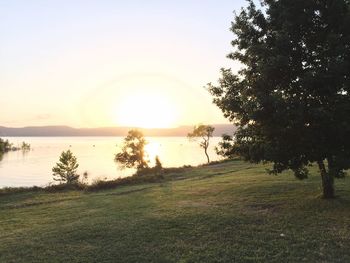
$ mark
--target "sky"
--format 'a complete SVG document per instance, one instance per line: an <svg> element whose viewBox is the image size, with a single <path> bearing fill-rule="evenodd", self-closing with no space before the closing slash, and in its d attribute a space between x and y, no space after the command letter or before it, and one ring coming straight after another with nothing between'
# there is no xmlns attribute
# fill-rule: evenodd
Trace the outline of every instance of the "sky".
<svg viewBox="0 0 350 263"><path fill-rule="evenodd" d="M229 29L234 16L233 11L238 11L247 3L242 0L179 0L175 1L159 0L131 0L127 1L111 0L30 0L0 0L0 126L16 127L46 125L68 125L74 127L132 126L155 127L173 127L182 125L229 123L223 117L221 112L212 102L212 98L204 86L209 82L215 83L220 75L220 67L239 69L239 64L225 57L232 49L230 42L233 36Z"/></svg>

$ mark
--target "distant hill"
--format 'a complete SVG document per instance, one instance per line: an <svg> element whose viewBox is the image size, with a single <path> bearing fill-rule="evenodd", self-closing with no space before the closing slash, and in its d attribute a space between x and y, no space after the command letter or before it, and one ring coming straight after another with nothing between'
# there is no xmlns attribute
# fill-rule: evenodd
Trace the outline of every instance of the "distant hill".
<svg viewBox="0 0 350 263"><path fill-rule="evenodd" d="M13 128L0 126L0 137L13 136L13 137L18 136L125 136L132 127L112 127L90 128L74 128L67 126L33 126L17 128ZM191 126L182 126L175 128L166 128L146 129L144 128L140 129L144 134L146 136L185 136L194 128ZM227 124L217 124L212 126L215 126L214 136L220 136L225 133L230 134L234 132L235 128L233 125Z"/></svg>

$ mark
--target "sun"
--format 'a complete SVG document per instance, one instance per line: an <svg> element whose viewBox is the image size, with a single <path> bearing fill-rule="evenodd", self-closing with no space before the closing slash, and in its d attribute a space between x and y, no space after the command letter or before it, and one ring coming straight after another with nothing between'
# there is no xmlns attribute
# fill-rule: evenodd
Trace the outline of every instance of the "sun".
<svg viewBox="0 0 350 263"><path fill-rule="evenodd" d="M175 105L171 101L170 99L163 95L159 94L155 94L143 92L144 93L129 94L119 102L115 109L116 121L119 126L135 127L142 128L168 128L176 126L177 117L177 113Z"/></svg>

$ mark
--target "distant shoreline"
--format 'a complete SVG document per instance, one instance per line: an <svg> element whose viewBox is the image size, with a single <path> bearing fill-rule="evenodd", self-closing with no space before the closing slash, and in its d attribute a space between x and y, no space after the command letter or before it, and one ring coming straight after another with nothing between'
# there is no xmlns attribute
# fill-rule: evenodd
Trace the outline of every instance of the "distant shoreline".
<svg viewBox="0 0 350 263"><path fill-rule="evenodd" d="M122 135L71 135L73 136L67 135L52 135L44 136L38 135L32 136L26 135L10 136L12 135L4 136L0 135L0 138L8 139L9 138L92 138L107 137L105 138L112 137L118 138L122 138L126 137ZM143 136L147 139L148 138L183 138L188 137L185 135L147 135ZM212 137L215 138L220 138L223 136L219 135L216 135Z"/></svg>
<svg viewBox="0 0 350 263"><path fill-rule="evenodd" d="M106 137L121 136L125 136L130 129L136 129L133 127L112 127L90 128L74 128L67 126L39 126L16 128L6 127L0 126L0 137L95 137L102 136ZM185 137L193 128L193 126L181 126L176 128L137 128L143 132L146 137ZM228 124L214 124L215 130L213 135L216 137L225 134L232 134L235 130L235 126Z"/></svg>

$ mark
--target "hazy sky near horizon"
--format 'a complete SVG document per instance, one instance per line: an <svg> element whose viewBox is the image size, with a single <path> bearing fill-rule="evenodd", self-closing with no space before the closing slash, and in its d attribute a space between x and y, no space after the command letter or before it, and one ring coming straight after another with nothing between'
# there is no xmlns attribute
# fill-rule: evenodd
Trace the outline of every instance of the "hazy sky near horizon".
<svg viewBox="0 0 350 263"><path fill-rule="evenodd" d="M236 70L240 66L225 57L232 49L230 43L234 35L229 31L234 10L238 11L247 3L243 0L183 0L177 1L155 0L144 1L140 0L119 1L59 0L20 0L0 1L0 126L19 127L33 125L69 125L74 127L121 126L156 126L163 127L204 123L227 123L219 109L211 103L212 99L204 87L209 82L214 82L218 79L220 67L230 67Z"/></svg>

